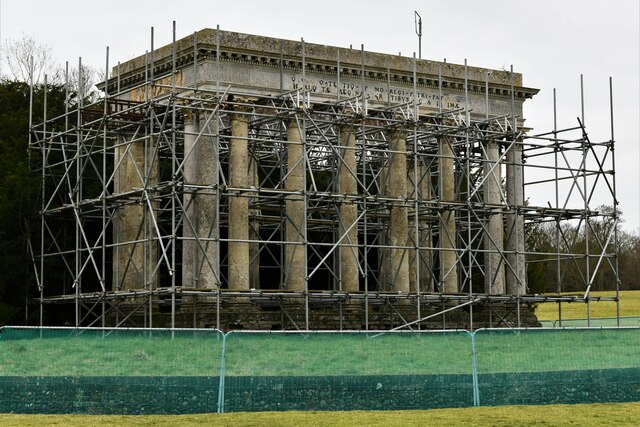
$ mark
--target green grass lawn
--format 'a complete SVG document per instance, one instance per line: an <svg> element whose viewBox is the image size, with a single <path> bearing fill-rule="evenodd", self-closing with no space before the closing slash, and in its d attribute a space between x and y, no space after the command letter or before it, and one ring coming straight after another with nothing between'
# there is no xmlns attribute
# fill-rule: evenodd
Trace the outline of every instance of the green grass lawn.
<svg viewBox="0 0 640 427"><path fill-rule="evenodd" d="M637 290L633 291L620 291L620 316L640 316L640 291ZM587 304L583 303L562 303L562 319L583 319L587 318ZM616 317L616 306L615 302L591 302L591 317ZM558 319L558 303L552 302L538 304L535 314L539 320L553 321ZM606 291L604 292L590 292L594 296L614 296L615 292Z"/></svg>
<svg viewBox="0 0 640 427"><path fill-rule="evenodd" d="M353 426L357 425L376 426L457 426L466 425L489 426L538 425L543 426L637 426L640 418L640 403L621 403L616 404L521 406L487 407L456 409L441 409L413 411L363 411L341 412L278 412L213 414L170 416L95 416L73 415L0 415L0 424L5 427L20 426L31 426L38 427L54 425L75 427L92 425L135 426L168 426L175 427L195 425L222 426L326 426Z"/></svg>

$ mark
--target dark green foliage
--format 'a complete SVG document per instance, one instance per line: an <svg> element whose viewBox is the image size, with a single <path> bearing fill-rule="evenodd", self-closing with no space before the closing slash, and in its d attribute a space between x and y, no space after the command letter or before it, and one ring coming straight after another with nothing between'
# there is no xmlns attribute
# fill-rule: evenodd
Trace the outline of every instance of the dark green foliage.
<svg viewBox="0 0 640 427"><path fill-rule="evenodd" d="M39 248L39 239L32 228L39 223L36 218L40 201L40 179L38 174L30 170L30 160L28 152L29 130L29 104L30 90L28 84L21 82L1 81L0 86L0 301L3 305L0 314L0 323L22 323L24 305L27 289L33 288L34 276L31 260L27 250L28 237L31 232L34 248ZM47 90L47 116L52 117L61 114L64 110L64 89L51 85ZM44 87L40 86L34 88L33 103L33 116L42 118L43 114Z"/></svg>

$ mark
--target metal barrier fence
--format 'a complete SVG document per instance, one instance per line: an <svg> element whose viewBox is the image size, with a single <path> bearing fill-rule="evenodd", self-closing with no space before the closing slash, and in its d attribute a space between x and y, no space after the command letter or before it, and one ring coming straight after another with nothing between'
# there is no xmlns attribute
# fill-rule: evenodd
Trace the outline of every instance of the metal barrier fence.
<svg viewBox="0 0 640 427"><path fill-rule="evenodd" d="M555 328L578 327L616 327L620 326L627 327L640 327L640 316L623 316L619 317L600 317L569 319L555 320L545 320L540 322L544 328Z"/></svg>
<svg viewBox="0 0 640 427"><path fill-rule="evenodd" d="M490 405L611 402L640 401L640 328L590 329L548 329L394 332L222 332L214 330L152 330L130 329L21 328L7 327L0 332L0 412L31 413L142 414L174 414L239 411L420 409Z"/></svg>

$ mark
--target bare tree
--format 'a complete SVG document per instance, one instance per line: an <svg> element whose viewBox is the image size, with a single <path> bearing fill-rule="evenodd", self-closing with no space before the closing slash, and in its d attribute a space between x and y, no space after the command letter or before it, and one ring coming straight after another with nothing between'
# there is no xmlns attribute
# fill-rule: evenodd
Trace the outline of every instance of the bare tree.
<svg viewBox="0 0 640 427"><path fill-rule="evenodd" d="M82 64L80 71L77 67L72 69L69 73L68 80L70 96L70 102L75 103L78 99L82 99L86 102L93 102L99 98L100 94L95 85L101 78L101 74L93 67Z"/></svg>
<svg viewBox="0 0 640 427"><path fill-rule="evenodd" d="M33 73L33 84L41 84L44 80L44 75L48 74L48 81L60 83L60 70L53 56L51 48L45 44L38 42L29 36L23 35L22 39L15 39L9 38L4 41L2 48L3 55L9 72L1 77L17 81L29 82Z"/></svg>

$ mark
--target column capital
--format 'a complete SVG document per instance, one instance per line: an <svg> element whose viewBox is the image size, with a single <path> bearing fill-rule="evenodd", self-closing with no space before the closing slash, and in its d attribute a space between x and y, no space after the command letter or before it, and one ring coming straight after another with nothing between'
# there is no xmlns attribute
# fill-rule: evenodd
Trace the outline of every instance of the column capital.
<svg viewBox="0 0 640 427"><path fill-rule="evenodd" d="M254 97L234 97L232 94L229 98L229 101L238 103L229 105L229 109L231 110L231 120L235 120L240 121L249 122L248 115L255 110L255 102L259 99Z"/></svg>
<svg viewBox="0 0 640 427"><path fill-rule="evenodd" d="M407 131L404 125L400 124L399 124L392 126L389 132L390 137L393 138L394 136L398 138L406 138L407 134Z"/></svg>
<svg viewBox="0 0 640 427"><path fill-rule="evenodd" d="M186 108L182 110L183 117L183 121L185 125L193 125L195 122L196 115L192 109L188 109Z"/></svg>
<svg viewBox="0 0 640 427"><path fill-rule="evenodd" d="M298 127L299 120L298 122L297 118L297 114L293 115L291 115L285 118L284 121L287 127L287 128L294 127ZM300 127L301 129L302 127L302 123Z"/></svg>

